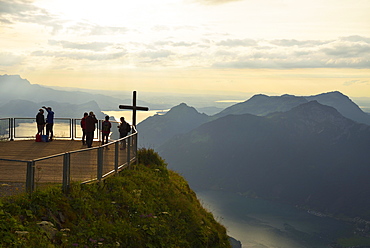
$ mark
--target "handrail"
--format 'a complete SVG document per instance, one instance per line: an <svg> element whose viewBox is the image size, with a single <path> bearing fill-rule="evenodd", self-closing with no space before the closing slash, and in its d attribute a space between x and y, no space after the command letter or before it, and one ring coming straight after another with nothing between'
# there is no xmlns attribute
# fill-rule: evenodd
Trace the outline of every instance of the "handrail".
<svg viewBox="0 0 370 248"><path fill-rule="evenodd" d="M35 118L29 117L13 117L9 118L0 118L0 140L4 140L4 139L13 141L15 139L29 139L34 138L37 131ZM80 125L79 121L82 120L79 118L69 118L59 117L54 119L54 138L69 139L73 140L81 138L82 134L79 127ZM94 140L101 140L101 133L97 131L101 129L101 124L104 120L99 120L97 124L97 128L94 134ZM34 131L26 131L26 134L19 134L19 130L23 130L21 125L28 127L23 129L24 130L31 127L34 127ZM116 121L110 121L113 123L119 123ZM65 133L68 133L67 137Z"/></svg>
<svg viewBox="0 0 370 248"><path fill-rule="evenodd" d="M0 158L0 160L4 161L17 162L28 162L31 160L22 160L8 159Z"/></svg>
<svg viewBox="0 0 370 248"><path fill-rule="evenodd" d="M35 186L35 171L37 166L40 162L59 157L63 157L62 186L63 192L68 192L71 180L71 156L81 153L81 154L92 151L97 150L98 156L96 163L96 175L91 179L82 181L81 184L90 183L103 180L108 177L117 173L125 168L129 168L131 163L137 161L137 137L138 133L135 127L132 125L132 133L120 139L114 140L107 144L96 147L87 148L60 153L30 160L24 160L0 158L0 161L27 163L26 184L26 189L28 193L33 193ZM113 163L107 164L102 159L108 147L114 145L114 153ZM123 153L118 151L120 151L119 147L121 142L127 142L126 154L126 160L120 161ZM108 167L114 165L114 168L104 172L104 167ZM68 137L73 141L75 135ZM5 120L10 118L0 118L0 121L5 119ZM70 118L72 124L71 128L73 128L73 120ZM15 137L10 135L10 141ZM13 123L15 127L15 123L13 119Z"/></svg>

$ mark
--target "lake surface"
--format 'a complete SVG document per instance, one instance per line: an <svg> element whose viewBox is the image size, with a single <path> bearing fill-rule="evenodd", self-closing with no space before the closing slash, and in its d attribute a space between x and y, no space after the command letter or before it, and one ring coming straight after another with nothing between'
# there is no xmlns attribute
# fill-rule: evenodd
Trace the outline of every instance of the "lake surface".
<svg viewBox="0 0 370 248"><path fill-rule="evenodd" d="M37 132L37 126L36 122L32 121L31 123L25 122L20 122L16 123L15 129L14 132L15 138L34 138ZM70 138L71 136L70 123L66 123L60 122L59 123L55 123L53 129L55 138L56 137L61 137ZM82 132L80 128L79 127L75 129L76 135L78 137L82 136ZM4 133L0 134L0 135L4 136L8 136L9 128L5 129L6 133ZM46 128L44 128L44 133L46 132Z"/></svg>
<svg viewBox="0 0 370 248"><path fill-rule="evenodd" d="M228 235L242 242L243 248L328 248L329 244L346 234L350 233L351 227L346 223L326 217L320 217L310 214L305 211L292 206L264 200L260 199L253 199L234 193L215 191L199 191L195 193L205 208L212 212L216 220L225 226L228 231Z"/></svg>

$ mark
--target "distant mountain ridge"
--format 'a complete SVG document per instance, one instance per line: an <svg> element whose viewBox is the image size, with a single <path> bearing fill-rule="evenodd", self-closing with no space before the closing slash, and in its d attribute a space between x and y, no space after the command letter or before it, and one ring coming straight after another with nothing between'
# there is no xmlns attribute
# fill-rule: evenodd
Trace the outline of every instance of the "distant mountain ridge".
<svg viewBox="0 0 370 248"><path fill-rule="evenodd" d="M311 208L324 212L329 212L337 214L343 213L354 217L359 216L370 219L368 208L370 204L370 184L368 178L370 171L369 163L370 157L368 150L370 146L370 125L360 124L342 116L336 109L321 104L316 101L311 101L300 105L286 112L278 112L265 116L257 116L249 114L239 115L229 115L206 123L186 134L176 136L158 148L159 153L168 163L170 168L181 172L193 188L221 189L249 195L273 199Z"/></svg>
<svg viewBox="0 0 370 248"><path fill-rule="evenodd" d="M370 115L362 111L359 106L355 103L347 96L337 91L319 94L318 95L305 97L309 101L315 100L324 105L330 106L335 108L344 116L357 122L366 124L370 126Z"/></svg>
<svg viewBox="0 0 370 248"><path fill-rule="evenodd" d="M338 110L340 114L357 122L370 125L370 115L365 113L351 100L346 96L336 91L307 97L299 97L287 94L280 96L269 96L261 94L255 95L245 102L235 104L212 116L208 116L201 114L193 108L183 104L179 107L173 107L168 114L154 116L149 118L138 125L138 129L140 133L139 142L140 146L157 148L167 140L179 134L188 132L206 122L230 115L252 114L259 116L265 116L277 112L286 112L300 105L314 100L320 103L333 107ZM188 112L194 113L189 116ZM190 123L185 126L184 123Z"/></svg>
<svg viewBox="0 0 370 248"><path fill-rule="evenodd" d="M302 96L287 95L287 94L280 96L269 96L261 94L255 95L248 100L244 102L236 104L227 108L214 116L216 118L222 117L231 114L245 114L247 113L262 116L275 112L285 112L299 105L310 101L315 100L322 104L336 108L342 115L355 121L370 125L370 115L365 113L348 97L337 91L304 97Z"/></svg>
<svg viewBox="0 0 370 248"><path fill-rule="evenodd" d="M245 114L247 113L255 115L262 116L275 112L284 112L289 110L296 106L300 105L300 104L308 102L305 98L293 96L294 95L269 96L261 94L258 94L253 96L248 100L244 102L238 103L227 108L214 116L214 117L219 118L231 114Z"/></svg>
<svg viewBox="0 0 370 248"><path fill-rule="evenodd" d="M103 119L105 115L101 111L100 107L98 105L95 101L91 101L83 104L78 104L62 103L54 101L38 102L34 102L25 100L21 100L11 100L5 104L0 107L0 113L1 117L25 117L29 118L31 117L35 117L39 109L43 106L50 106L55 113L55 118L82 118L84 112L93 111L98 119Z"/></svg>
<svg viewBox="0 0 370 248"><path fill-rule="evenodd" d="M132 99L121 99L101 94L95 94L78 91L70 91L58 90L36 84L32 84L27 80L22 78L18 75L0 75L0 108L11 101L16 100L33 102L38 104L39 103L51 101L60 103L60 106L71 104L73 106L81 106L85 105L89 107L94 105L88 104L94 102L98 105L98 108L92 109L87 109L84 111L97 110L119 110L118 106L121 104L132 104ZM61 116L65 116L70 112L67 108L62 110ZM137 104L140 105L147 106L148 103L138 100ZM11 112L19 115L18 111L14 112ZM78 113L79 116L84 113ZM1 110L0 115L2 115Z"/></svg>

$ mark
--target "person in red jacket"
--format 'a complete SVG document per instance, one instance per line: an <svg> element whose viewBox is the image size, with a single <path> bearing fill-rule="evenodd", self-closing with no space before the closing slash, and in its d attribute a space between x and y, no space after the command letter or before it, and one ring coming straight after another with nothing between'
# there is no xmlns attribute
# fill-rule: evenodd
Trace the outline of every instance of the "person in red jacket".
<svg viewBox="0 0 370 248"><path fill-rule="evenodd" d="M93 138L95 129L96 127L95 125L98 121L95 116L93 112L91 111L87 117L86 117L85 121L86 129L85 128L86 134L86 143L88 148L92 147Z"/></svg>
<svg viewBox="0 0 370 248"><path fill-rule="evenodd" d="M86 145L85 139L86 135L86 117L89 115L87 114L89 113L85 112L83 117L80 122L80 125L82 129L82 144L85 145Z"/></svg>

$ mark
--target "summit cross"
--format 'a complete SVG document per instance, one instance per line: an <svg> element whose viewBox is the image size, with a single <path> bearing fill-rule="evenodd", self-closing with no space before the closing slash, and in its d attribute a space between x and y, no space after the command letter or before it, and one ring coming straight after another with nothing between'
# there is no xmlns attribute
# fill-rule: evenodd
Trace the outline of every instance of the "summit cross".
<svg viewBox="0 0 370 248"><path fill-rule="evenodd" d="M133 110L132 123L132 125L136 127L136 111L139 110L144 111L148 111L149 109L148 107L144 107L138 106L136 104L136 91L133 91L133 102L132 106L128 105L119 105L119 109L129 109Z"/></svg>

